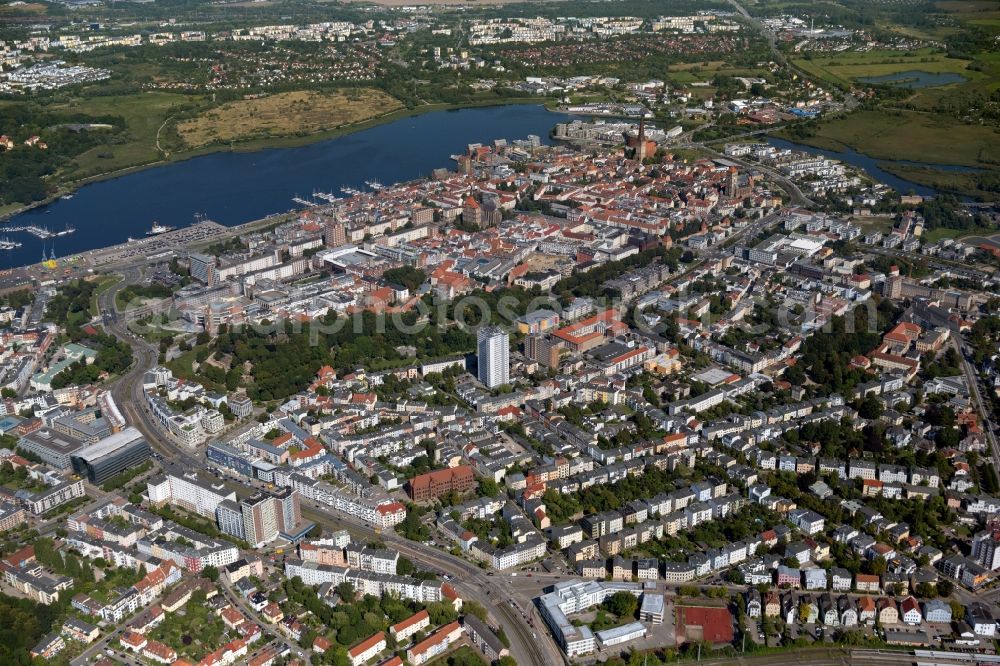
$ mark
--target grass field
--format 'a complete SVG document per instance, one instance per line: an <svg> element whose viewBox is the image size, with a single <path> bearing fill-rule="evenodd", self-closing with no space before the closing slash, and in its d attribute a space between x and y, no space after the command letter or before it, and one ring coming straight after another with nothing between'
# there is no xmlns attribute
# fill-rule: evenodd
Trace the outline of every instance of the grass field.
<svg viewBox="0 0 1000 666"><path fill-rule="evenodd" d="M360 122L397 110L403 106L394 98L376 89L360 89L347 92L324 93L304 91L281 93L257 99L230 102L205 112L194 118L177 123L177 131L187 147L196 148L216 143L222 143L266 137L310 134Z"/></svg>
<svg viewBox="0 0 1000 666"><path fill-rule="evenodd" d="M895 164L880 164L880 167L891 173L907 180L938 189L986 201L995 201L1000 199L1000 194L981 190L977 186L976 175L972 173L966 173Z"/></svg>
<svg viewBox="0 0 1000 666"><path fill-rule="evenodd" d="M909 56L898 52L876 51L860 53L854 52L841 54L831 57L795 60L794 65L815 77L840 86L849 86L854 84L856 79L884 75L913 70L931 73L954 73L959 74L971 80L981 79L985 76L978 72L968 70L969 61L951 58L939 53L933 53L928 48Z"/></svg>
<svg viewBox="0 0 1000 666"><path fill-rule="evenodd" d="M204 102L202 97L170 93L148 92L140 94L120 96L98 96L75 99L53 109L98 115L115 115L123 117L127 128L126 142L113 142L93 148L79 156L63 170L66 179L79 179L157 161L163 156L156 148L156 135L162 124L176 109Z"/></svg>
<svg viewBox="0 0 1000 666"><path fill-rule="evenodd" d="M822 123L815 136L801 142L821 148L842 150L845 146L879 159L973 166L995 165L998 158L997 147L1000 143L1000 130L977 125L966 125L942 116L915 112L860 111L845 117Z"/></svg>
<svg viewBox="0 0 1000 666"><path fill-rule="evenodd" d="M710 81L717 75L739 77L760 77L766 75L766 70L755 68L736 68L726 67L727 63L723 61L705 61L707 62L681 63L670 65L667 69L670 79L683 85L699 81Z"/></svg>
<svg viewBox="0 0 1000 666"><path fill-rule="evenodd" d="M447 666L451 659L455 658L459 663L466 664L479 662L485 666L486 663L479 651L467 645L463 645L458 648L428 662L428 666Z"/></svg>
<svg viewBox="0 0 1000 666"><path fill-rule="evenodd" d="M18 5L6 4L0 5L0 14L43 14L47 12L47 6L42 3L29 3L31 2Z"/></svg>
<svg viewBox="0 0 1000 666"><path fill-rule="evenodd" d="M940 227L924 232L922 237L926 242L932 244L945 239L951 239L970 236L974 236L985 233L990 233L994 231L993 229L976 228L968 229L953 229Z"/></svg>

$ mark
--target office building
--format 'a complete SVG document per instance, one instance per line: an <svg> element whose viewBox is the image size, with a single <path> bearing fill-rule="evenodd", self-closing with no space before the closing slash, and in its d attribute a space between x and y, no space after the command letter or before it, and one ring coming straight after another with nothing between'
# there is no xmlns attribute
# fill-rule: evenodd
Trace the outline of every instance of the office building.
<svg viewBox="0 0 1000 666"><path fill-rule="evenodd" d="M543 595L537 600L540 613L552 632L553 636L566 655L571 658L593 652L597 647L595 635L587 625L576 626L569 619L569 615L585 611L595 605L600 604L617 592L627 592L637 597L641 595L641 585L634 583L616 582L580 581L567 580L559 582L554 585L551 592Z"/></svg>
<svg viewBox="0 0 1000 666"><path fill-rule="evenodd" d="M539 363L549 368L558 368L560 358L564 349L558 341L546 335L540 334L529 335L524 341L525 356L530 359Z"/></svg>
<svg viewBox="0 0 1000 666"><path fill-rule="evenodd" d="M58 417L52 420L51 426L53 430L72 437L88 445L96 443L112 434L109 422L103 418L95 418L94 410L86 410L75 414Z"/></svg>
<svg viewBox="0 0 1000 666"><path fill-rule="evenodd" d="M151 448L139 431L133 427L129 427L71 455L71 461L74 471L81 476L86 476L89 482L98 486L111 478L129 469L139 466L151 457Z"/></svg>
<svg viewBox="0 0 1000 666"><path fill-rule="evenodd" d="M273 494L276 507L279 534L287 538L295 536L295 530L302 526L302 519L299 493L291 487L276 489Z"/></svg>
<svg viewBox="0 0 1000 666"><path fill-rule="evenodd" d="M253 411L253 404L250 398L244 393L241 392L230 395L227 402L233 414L240 419L251 415Z"/></svg>
<svg viewBox="0 0 1000 666"><path fill-rule="evenodd" d="M494 663L501 658L508 655L509 651L493 630L485 623L473 615L468 614L463 617L463 625L466 633L470 640L484 655L490 663Z"/></svg>
<svg viewBox="0 0 1000 666"><path fill-rule="evenodd" d="M893 299L899 299L902 295L903 278L898 273L896 274L887 276L885 280L883 294L886 298Z"/></svg>
<svg viewBox="0 0 1000 666"><path fill-rule="evenodd" d="M509 337L506 331L495 325L481 328L477 335L478 365L478 379L487 387L491 389L509 383Z"/></svg>
<svg viewBox="0 0 1000 666"><path fill-rule="evenodd" d="M332 221L326 224L324 232L324 241L327 246L333 248L339 247L348 243L346 224Z"/></svg>
<svg viewBox="0 0 1000 666"><path fill-rule="evenodd" d="M35 455L43 462L59 470L68 470L71 466L71 456L85 447L84 443L75 437L46 428L41 429L25 434L18 442L18 448Z"/></svg>

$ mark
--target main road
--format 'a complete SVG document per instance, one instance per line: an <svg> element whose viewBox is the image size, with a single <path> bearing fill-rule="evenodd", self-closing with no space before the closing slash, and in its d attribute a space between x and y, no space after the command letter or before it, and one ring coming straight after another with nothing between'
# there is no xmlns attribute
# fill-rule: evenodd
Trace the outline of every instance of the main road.
<svg viewBox="0 0 1000 666"><path fill-rule="evenodd" d="M963 371L966 377L971 396L983 420L983 429L989 445L994 469L1000 474L1000 449L994 431L994 425L991 420L992 413L988 410L989 405L982 398L980 387L980 376L970 361L971 347L959 333L957 338L953 336L953 342L961 359Z"/></svg>
<svg viewBox="0 0 1000 666"><path fill-rule="evenodd" d="M429 546L402 538L392 532L380 533L366 525L318 504L303 507L303 516L328 529L346 529L356 537L370 541L381 540L422 567L449 577L449 582L463 598L475 601L487 608L506 631L511 641L511 651L518 664L543 666L564 662L564 656L541 625L541 619L533 606L522 606L512 601L513 591L502 576L492 577L472 563ZM124 269L122 279L98 296L98 303L105 330L132 347L135 363L111 388L114 400L128 421L142 433L153 449L163 455L165 460L187 470L204 471L205 463L193 450L175 442L162 430L149 411L142 388L143 375L158 363L158 349L127 329L127 322L117 308L117 295L126 286L142 279L142 267L132 266ZM245 491L248 486L232 481L225 481L233 490ZM528 626L529 617L534 626Z"/></svg>

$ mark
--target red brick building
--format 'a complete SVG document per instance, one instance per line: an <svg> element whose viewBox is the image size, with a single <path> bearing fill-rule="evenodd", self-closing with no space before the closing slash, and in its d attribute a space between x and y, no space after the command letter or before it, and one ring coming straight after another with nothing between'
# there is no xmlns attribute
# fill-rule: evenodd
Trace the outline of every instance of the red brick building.
<svg viewBox="0 0 1000 666"><path fill-rule="evenodd" d="M408 490L411 499L418 502L435 499L449 492L455 492L461 494L472 490L475 486L475 478L471 467L467 465L459 465L459 466L431 472L416 476L410 481Z"/></svg>

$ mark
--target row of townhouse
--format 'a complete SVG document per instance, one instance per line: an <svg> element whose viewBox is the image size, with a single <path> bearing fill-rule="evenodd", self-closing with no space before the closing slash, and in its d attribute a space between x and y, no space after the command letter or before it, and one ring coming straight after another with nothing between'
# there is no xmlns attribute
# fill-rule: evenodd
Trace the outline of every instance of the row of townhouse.
<svg viewBox="0 0 1000 666"><path fill-rule="evenodd" d="M753 460L760 469L792 472L798 474L814 473L819 476L832 475L842 480L875 480L886 483L906 484L938 488L941 483L940 475L936 470L915 466L908 468L899 465L883 464L853 459L847 462L836 459L775 453L770 451L758 450L753 452ZM723 436L723 443L729 438Z"/></svg>
<svg viewBox="0 0 1000 666"><path fill-rule="evenodd" d="M818 398L789 405L782 405L774 407L766 411L756 411L749 415L732 415L726 418L704 424L701 433L709 441L750 431L766 426L796 422L814 413L818 413L825 409L844 406L844 399L840 396L835 394L830 396Z"/></svg>
<svg viewBox="0 0 1000 666"><path fill-rule="evenodd" d="M621 511L609 511L588 515L580 519L579 524L585 536L593 539L622 531L627 524L643 522L649 518L659 517L667 526L667 531L676 533L676 529L691 527L711 519L725 516L743 506L740 497L732 493L727 494L728 486L725 481L707 480L667 493L663 493L647 500L638 500L630 503ZM675 524L683 517L683 525ZM676 525L673 530L669 525Z"/></svg>
<svg viewBox="0 0 1000 666"><path fill-rule="evenodd" d="M514 568L544 557L547 551L545 538L537 533L527 535L523 540L502 548L495 547L487 543L476 541L469 547L469 551L472 556L495 570L504 570Z"/></svg>
<svg viewBox="0 0 1000 666"><path fill-rule="evenodd" d="M761 469L777 469L777 454L762 450L759 445L779 439L785 432L798 429L805 425L827 421L840 421L845 418L854 419L856 414L850 407L844 405L830 407L809 414L794 421L765 424L751 429L724 433L711 440L735 453L744 453L748 459L761 458Z"/></svg>
<svg viewBox="0 0 1000 666"><path fill-rule="evenodd" d="M167 400L153 391L147 391L145 395L151 413L176 441L186 446L193 447L203 442L209 432L217 432L222 429L224 423L219 422L222 418L220 413L216 410L208 410L198 405L183 413L178 413L173 410Z"/></svg>
<svg viewBox="0 0 1000 666"><path fill-rule="evenodd" d="M141 554L133 548L123 546L117 542L103 541L93 537L88 534L79 532L70 532L65 539L66 545L88 559L94 560L100 559L119 568L137 569L150 566L148 557Z"/></svg>
<svg viewBox="0 0 1000 666"><path fill-rule="evenodd" d="M613 556L653 540L662 538L666 532L665 523L650 519L636 525L630 525L621 531L613 534L604 535L597 540L598 546L602 553Z"/></svg>
<svg viewBox="0 0 1000 666"><path fill-rule="evenodd" d="M894 598L862 596L857 598L846 595L821 594L817 597L810 594L782 593L771 591L762 596L757 590L751 589L745 594L745 610L748 617L753 618L768 617L779 618L789 624L822 624L828 627L851 627L877 624L883 627L890 627L900 624L919 626L925 622L950 624L952 620L952 607L946 600L934 599L920 603L910 595L898 601Z"/></svg>
<svg viewBox="0 0 1000 666"><path fill-rule="evenodd" d="M168 561L149 569L144 577L131 587L117 590L116 594L104 604L84 594L75 595L70 602L74 608L89 615L99 617L108 622L119 622L155 601L170 586L181 580L182 570L172 562Z"/></svg>
<svg viewBox="0 0 1000 666"><path fill-rule="evenodd" d="M136 550L141 554L171 561L186 570L197 573L208 566L220 568L239 560L239 550L235 545L227 541L219 540L173 523L167 523L163 528L150 532L136 543Z"/></svg>
<svg viewBox="0 0 1000 666"><path fill-rule="evenodd" d="M607 512L602 516L596 516L592 522L603 521L610 531L597 539L585 538L589 533L584 530L585 524L555 527L550 532L550 537L556 545L563 544L569 561L577 563L597 558L600 554L615 555L655 538L661 538L665 534L674 535L693 526L710 520L723 518L741 509L747 501L733 492L719 498L693 504L680 511L674 511L657 519L647 520L637 525L617 530L618 523L622 516L615 512ZM716 552L693 555L690 561L696 563L696 575L701 576L724 567L723 562L736 564L756 552L759 540L749 539L744 542L730 544Z"/></svg>
<svg viewBox="0 0 1000 666"><path fill-rule="evenodd" d="M313 561L304 561L293 557L285 560L285 576L289 578L300 577L305 584L312 586L329 583L335 586L345 581L351 583L360 594L370 594L377 597L389 594L421 603L445 601L460 605L460 601L450 584L411 578L395 575L356 570L348 567L323 564Z"/></svg>
<svg viewBox="0 0 1000 666"><path fill-rule="evenodd" d="M82 479L59 479L57 482L36 493L18 493L19 499L24 508L36 516L41 516L62 505L86 495Z"/></svg>
<svg viewBox="0 0 1000 666"><path fill-rule="evenodd" d="M582 471L577 474L549 481L546 485L564 494L574 492L598 485L607 485L615 483L631 476L643 475L648 467L656 467L660 469L672 469L678 464L676 458L668 456L634 457L630 456L628 460L616 460L608 456L609 461L601 466L594 466L589 470Z"/></svg>
<svg viewBox="0 0 1000 666"><path fill-rule="evenodd" d="M368 482L355 473L341 461L329 454L323 454L297 466L284 465L276 468L273 464L263 465L253 455L245 450L247 443L236 446L216 443L209 446L206 455L211 461L250 478L297 490L303 498L324 504L382 528L389 528L403 521L406 515L405 506L385 495L379 497ZM320 479L323 476L333 476L347 488L340 488Z"/></svg>
<svg viewBox="0 0 1000 666"><path fill-rule="evenodd" d="M402 522L406 516L406 506L389 498L370 498L353 495L326 482L310 478L300 474L293 474L288 477L286 486L296 489L303 498L324 504L344 513L354 516L370 524L383 528L389 528Z"/></svg>

